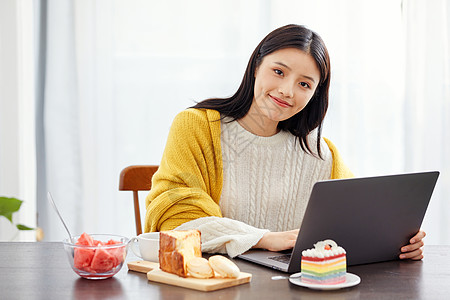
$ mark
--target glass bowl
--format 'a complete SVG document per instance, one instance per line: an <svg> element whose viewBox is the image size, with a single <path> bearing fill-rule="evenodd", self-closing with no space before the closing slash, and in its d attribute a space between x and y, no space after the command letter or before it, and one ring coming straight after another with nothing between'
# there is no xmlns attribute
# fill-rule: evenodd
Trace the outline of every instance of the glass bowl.
<svg viewBox="0 0 450 300"><path fill-rule="evenodd" d="M73 237L75 243L67 239L63 240L63 245L71 266L75 273L83 278L90 279L105 279L114 276L123 266L128 251L129 239L123 236L108 234L84 234ZM89 243L85 242L89 239Z"/></svg>

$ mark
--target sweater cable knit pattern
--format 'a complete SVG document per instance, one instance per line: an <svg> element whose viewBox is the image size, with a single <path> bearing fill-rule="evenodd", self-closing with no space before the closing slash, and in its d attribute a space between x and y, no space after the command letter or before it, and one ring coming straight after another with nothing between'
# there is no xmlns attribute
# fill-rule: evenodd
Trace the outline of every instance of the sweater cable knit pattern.
<svg viewBox="0 0 450 300"><path fill-rule="evenodd" d="M224 166L224 174L222 194L219 204L224 217L235 219L256 227L277 231L284 231L299 228L313 184L318 181L330 178L332 163L332 157L328 148L322 143L323 160L303 151L292 134L282 131L271 137L262 137L254 135L243 128L238 122L225 119L222 123L222 137L221 141L223 157L227 162ZM232 159L226 156L230 153L235 154ZM316 142L310 137L312 145Z"/></svg>

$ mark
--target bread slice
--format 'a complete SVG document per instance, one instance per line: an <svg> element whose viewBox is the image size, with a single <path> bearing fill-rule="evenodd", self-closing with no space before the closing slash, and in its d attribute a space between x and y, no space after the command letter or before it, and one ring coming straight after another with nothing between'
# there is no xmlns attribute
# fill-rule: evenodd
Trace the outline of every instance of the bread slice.
<svg viewBox="0 0 450 300"><path fill-rule="evenodd" d="M178 275L182 277L187 277L187 262L194 257L202 257L201 248L201 244L200 231L196 230L187 230L185 231L160 231L160 238L159 261L161 270Z"/></svg>

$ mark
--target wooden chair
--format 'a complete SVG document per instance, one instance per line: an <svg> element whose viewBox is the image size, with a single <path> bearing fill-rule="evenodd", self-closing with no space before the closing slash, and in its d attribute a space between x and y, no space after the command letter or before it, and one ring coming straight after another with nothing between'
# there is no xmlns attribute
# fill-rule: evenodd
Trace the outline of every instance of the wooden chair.
<svg viewBox="0 0 450 300"><path fill-rule="evenodd" d="M140 211L139 204L138 191L149 191L151 188L151 183L152 177L157 170L159 166L155 165L134 165L126 167L122 170L120 174L119 187L119 191L133 191L134 207L135 219L136 231L137 235L142 234L142 229Z"/></svg>

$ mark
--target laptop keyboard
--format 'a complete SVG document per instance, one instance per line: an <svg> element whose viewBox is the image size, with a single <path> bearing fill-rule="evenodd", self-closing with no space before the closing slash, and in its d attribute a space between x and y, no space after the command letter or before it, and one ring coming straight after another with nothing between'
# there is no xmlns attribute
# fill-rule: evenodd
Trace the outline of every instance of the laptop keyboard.
<svg viewBox="0 0 450 300"><path fill-rule="evenodd" d="M289 264L291 258L291 254L285 254L287 255L282 255L269 257L269 259L283 263L288 264Z"/></svg>

